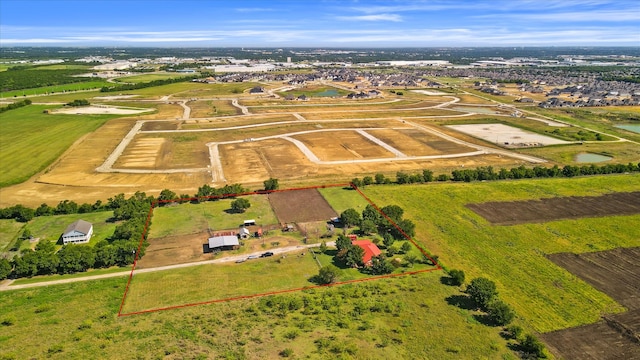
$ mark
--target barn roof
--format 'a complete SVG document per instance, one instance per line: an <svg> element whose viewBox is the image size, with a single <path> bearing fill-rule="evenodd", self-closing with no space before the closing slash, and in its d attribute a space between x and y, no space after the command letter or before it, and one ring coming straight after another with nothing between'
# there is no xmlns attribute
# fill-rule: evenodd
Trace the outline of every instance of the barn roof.
<svg viewBox="0 0 640 360"><path fill-rule="evenodd" d="M86 221L82 220L76 220L76 221L69 225L64 232L63 235L64 236L75 231L79 232L86 235L91 231L92 225L92 224Z"/></svg>
<svg viewBox="0 0 640 360"><path fill-rule="evenodd" d="M208 239L209 247L211 249L228 246L239 246L239 242L237 236L234 236L226 235L224 236L218 236L212 237Z"/></svg>
<svg viewBox="0 0 640 360"><path fill-rule="evenodd" d="M352 245L361 247L364 251L363 259L362 259L365 264L372 260L370 259L381 254L380 249L373 243L369 240L358 240L356 241L352 241Z"/></svg>

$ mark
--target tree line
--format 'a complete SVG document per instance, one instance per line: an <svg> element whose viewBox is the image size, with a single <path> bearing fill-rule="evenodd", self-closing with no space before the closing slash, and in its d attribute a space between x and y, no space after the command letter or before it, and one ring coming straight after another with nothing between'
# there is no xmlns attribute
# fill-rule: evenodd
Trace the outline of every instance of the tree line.
<svg viewBox="0 0 640 360"><path fill-rule="evenodd" d="M5 92L16 90L28 89L49 86L92 81L94 79L87 77L81 77L75 76L87 72L87 70L79 69L49 70L27 69L18 67L14 70L10 69L6 71L0 72L0 91Z"/></svg>
<svg viewBox="0 0 640 360"><path fill-rule="evenodd" d="M60 201L55 208L44 203L34 210L21 204L0 209L0 219L14 219L20 222L28 222L35 217L44 216L87 213L105 211L113 211L113 215L108 221L119 222L111 236L91 246L72 244L63 245L59 251L55 252L55 245L49 241L39 242L34 250L23 250L19 256L15 256L12 260L0 258L0 280L12 275L16 277L29 277L37 275L62 274L86 271L91 268L107 268L115 265L124 266L132 264L136 257L141 258L147 246L145 227L150 209L153 205L163 206L172 202L184 202L199 203L205 201L214 201L231 195L245 193L250 191L237 183L217 189L204 184L194 196L184 194L179 196L169 189L163 189L157 199L142 192L137 192L128 199L121 193L111 198L105 203L99 200L93 204L85 203L80 205L73 201L67 200ZM33 236L26 226L13 248L19 250L21 241ZM270 185L277 187L277 179L270 179ZM138 248L142 238L142 247Z"/></svg>
<svg viewBox="0 0 640 360"><path fill-rule="evenodd" d="M112 86L106 86L101 88L99 92L113 92L126 91L158 86L176 83L181 82L191 81L207 75L208 74L199 74L195 75L174 78L164 79L160 79L147 82L133 83L123 84Z"/></svg>
<svg viewBox="0 0 640 360"><path fill-rule="evenodd" d="M0 113L26 106L31 104L32 102L31 100L27 99L24 100L15 102L3 107L0 107Z"/></svg>
<svg viewBox="0 0 640 360"><path fill-rule="evenodd" d="M431 170L424 170L420 173L411 174L400 171L396 173L395 180L386 176L380 172L373 177L368 176L352 179L351 183L357 187L365 186L375 184L403 184L426 183L436 181L442 182L447 181L462 182L499 180L514 179L537 178L557 178L561 177L568 178L579 176L640 172L640 163L637 164L629 163L627 164L608 164L599 166L595 164L579 166L567 165L561 168L556 165L550 168L546 167L536 166L530 168L523 165L509 169L505 168L501 168L497 170L490 166L456 170L452 171L451 175L441 174L436 177Z"/></svg>

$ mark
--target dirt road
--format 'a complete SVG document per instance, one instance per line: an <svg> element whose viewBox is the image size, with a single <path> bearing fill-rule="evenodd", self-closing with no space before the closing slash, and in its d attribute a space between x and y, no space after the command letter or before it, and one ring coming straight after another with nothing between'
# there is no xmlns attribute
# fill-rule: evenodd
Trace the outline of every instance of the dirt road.
<svg viewBox="0 0 640 360"><path fill-rule="evenodd" d="M122 277L130 275L131 271L120 272L74 278L40 282L36 283L16 285L10 285L14 282L12 280L4 281L0 286L0 291L7 291L46 286L94 280L117 277ZM202 265L235 262L239 260L246 259L250 256L259 256L266 251L261 251L247 254L234 255L216 259L198 262L171 265L159 267L134 270L134 274L147 273ZM308 244L306 245L300 245L269 249L269 251L276 255L319 246L321 244ZM335 242L328 242L326 246L335 246Z"/></svg>

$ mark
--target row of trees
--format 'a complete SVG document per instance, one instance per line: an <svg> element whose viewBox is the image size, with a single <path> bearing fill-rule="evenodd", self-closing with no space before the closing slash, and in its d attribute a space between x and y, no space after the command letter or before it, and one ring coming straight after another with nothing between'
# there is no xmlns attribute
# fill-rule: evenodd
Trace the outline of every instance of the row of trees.
<svg viewBox="0 0 640 360"><path fill-rule="evenodd" d="M75 75L86 73L86 70L80 69L65 69L51 70L29 69L22 67L17 67L13 70L0 72L0 91L5 92L16 90L28 89L40 87L66 84L93 81L91 77L79 77Z"/></svg>
<svg viewBox="0 0 640 360"><path fill-rule="evenodd" d="M112 86L106 86L101 88L100 92L114 92L134 90L139 89L158 86L171 84L181 82L191 81L198 78L205 76L205 74L199 74L197 75L189 76L173 78L155 80L147 82L133 83L123 84Z"/></svg>
<svg viewBox="0 0 640 360"><path fill-rule="evenodd" d="M489 325L506 326L501 335L507 339L513 339L519 342L514 348L521 352L525 358L531 358L538 359L547 357L544 345L534 336L530 334L523 336L523 332L522 328L516 325L507 326L515 319L515 312L504 302L499 298L497 288L495 283L487 278L479 277L472 280L467 286L465 292L477 308L485 312ZM452 285L459 286L463 285L465 277L463 270L451 269L449 273L448 283Z"/></svg>
<svg viewBox="0 0 640 360"><path fill-rule="evenodd" d="M631 172L640 172L640 163L637 164L629 163L627 164L608 164L599 166L595 164L580 166L567 165L561 168L556 165L550 168L546 167L537 166L530 168L523 166L516 167L509 169L505 168L501 168L497 170L490 166L484 167L478 167L474 169L464 169L452 171L451 176L444 174L435 176L431 170L424 170L420 173L411 174L400 171L396 173L395 183L400 184L405 184L426 183L436 181L450 181L463 182L494 180L514 179L568 177L607 174L615 174ZM361 179L357 178L352 179L351 183L357 187L361 187L376 184L390 184L395 181L381 173L378 173L374 177L366 176Z"/></svg>
<svg viewBox="0 0 640 360"><path fill-rule="evenodd" d="M24 100L15 102L3 107L0 107L0 113L26 106L31 104L32 102L31 100L27 99Z"/></svg>
<svg viewBox="0 0 640 360"><path fill-rule="evenodd" d="M86 106L90 105L90 102L88 100L84 99L76 99L68 103L66 103L66 106L75 107Z"/></svg>

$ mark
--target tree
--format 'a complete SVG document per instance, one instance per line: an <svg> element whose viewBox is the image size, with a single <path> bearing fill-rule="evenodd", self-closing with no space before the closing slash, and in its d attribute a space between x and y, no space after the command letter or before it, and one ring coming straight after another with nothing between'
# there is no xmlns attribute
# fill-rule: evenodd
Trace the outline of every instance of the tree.
<svg viewBox="0 0 640 360"><path fill-rule="evenodd" d="M55 210L54 208L49 206L45 203L42 203L35 211L35 216L46 216L53 215Z"/></svg>
<svg viewBox="0 0 640 360"><path fill-rule="evenodd" d="M417 262L418 259L416 255L412 253L409 253L404 256L404 260L408 263L410 267L413 267L413 264Z"/></svg>
<svg viewBox="0 0 640 360"><path fill-rule="evenodd" d="M490 321L496 325L502 326L507 325L512 322L515 316L514 312L507 304L500 300L496 299L489 304L487 310L489 317Z"/></svg>
<svg viewBox="0 0 640 360"><path fill-rule="evenodd" d="M12 270L12 266L10 261L8 259L4 258L0 258L0 280L3 280L7 278L10 274Z"/></svg>
<svg viewBox="0 0 640 360"><path fill-rule="evenodd" d="M35 252L29 249L28 251L24 253L21 257L19 256L14 257L13 261L14 271L16 276L21 277L31 277L37 275L38 268L37 267L37 257L35 254Z"/></svg>
<svg viewBox="0 0 640 360"><path fill-rule="evenodd" d="M161 191L157 200L159 201L160 206L162 206L176 199L177 199L177 197L176 193L168 189L165 189Z"/></svg>
<svg viewBox="0 0 640 360"><path fill-rule="evenodd" d="M319 250L321 253L325 253L328 249L326 242L326 241L323 240L320 245Z"/></svg>
<svg viewBox="0 0 640 360"><path fill-rule="evenodd" d="M33 237L31 231L26 227L25 227L20 238L24 240L29 239Z"/></svg>
<svg viewBox="0 0 640 360"><path fill-rule="evenodd" d="M265 190L276 190L279 188L278 179L270 178L269 179L264 181L264 186Z"/></svg>
<svg viewBox="0 0 640 360"><path fill-rule="evenodd" d="M360 222L360 231L365 235L369 235L375 232L377 227L376 226L375 222L369 219L365 219Z"/></svg>
<svg viewBox="0 0 640 360"><path fill-rule="evenodd" d="M396 182L399 184L405 184L409 182L409 175L403 172L397 172L396 175Z"/></svg>
<svg viewBox="0 0 640 360"><path fill-rule="evenodd" d="M381 255L374 257L372 257L371 261L371 265L368 270L372 274L376 275L391 274L394 270L394 266Z"/></svg>
<svg viewBox="0 0 640 360"><path fill-rule="evenodd" d="M427 169L423 170L423 174L422 174L424 182L432 182L434 179L433 172L430 170L425 170Z"/></svg>
<svg viewBox="0 0 640 360"><path fill-rule="evenodd" d="M355 209L351 208L344 210L340 215L340 219L344 226L348 228L357 224L360 222L360 215Z"/></svg>
<svg viewBox="0 0 640 360"><path fill-rule="evenodd" d="M343 234L339 234L337 239L336 242L336 247L338 251L340 251L344 249L347 249L352 246L352 242L351 241L348 237Z"/></svg>
<svg viewBox="0 0 640 360"><path fill-rule="evenodd" d="M231 208L234 212L241 213L243 212L251 206L250 201L245 198L239 198L231 202Z"/></svg>
<svg viewBox="0 0 640 360"><path fill-rule="evenodd" d="M85 271L90 268L95 264L95 254L92 247L81 245L69 244L64 246L58 251L58 256L60 260L58 271L62 274L81 272Z"/></svg>
<svg viewBox="0 0 640 360"><path fill-rule="evenodd" d="M452 269L449 273L449 274L451 278L451 283L452 285L459 286L463 284L465 280L465 275L464 271L455 269Z"/></svg>
<svg viewBox="0 0 640 360"><path fill-rule="evenodd" d="M361 179L357 178L353 178L351 181L352 184L356 187L363 187L364 183Z"/></svg>
<svg viewBox="0 0 640 360"><path fill-rule="evenodd" d="M382 217L378 210L370 204L367 204L365 208L362 212L362 216L363 220L369 220L373 221L376 225L379 224Z"/></svg>
<svg viewBox="0 0 640 360"><path fill-rule="evenodd" d="M384 174L380 173L378 173L374 175L376 184L384 184L385 182L385 178Z"/></svg>
<svg viewBox="0 0 640 360"><path fill-rule="evenodd" d="M372 184L374 180L373 179L371 176L366 176L362 179L364 186L370 185Z"/></svg>
<svg viewBox="0 0 640 360"><path fill-rule="evenodd" d="M469 285L467 286L466 293L474 300L477 305L483 309L487 309L488 306L497 295L496 286L494 282L486 278L481 277L473 279Z"/></svg>
<svg viewBox="0 0 640 360"><path fill-rule="evenodd" d="M383 207L381 210L384 214L395 222L399 222L402 218L404 211L400 206L396 205L390 205Z"/></svg>
<svg viewBox="0 0 640 360"><path fill-rule="evenodd" d="M383 243L386 248L390 248L393 244L395 241L395 239L389 233L385 233L383 236Z"/></svg>
<svg viewBox="0 0 640 360"><path fill-rule="evenodd" d="M334 283L337 279L339 274L339 270L336 266L332 264L328 264L320 269L319 272L318 277L321 283L324 284L329 284Z"/></svg>
<svg viewBox="0 0 640 360"><path fill-rule="evenodd" d="M410 242L409 241L402 243L401 250L403 254L405 254L412 250L412 246Z"/></svg>
<svg viewBox="0 0 640 360"><path fill-rule="evenodd" d="M524 340L520 344L522 351L528 354L532 355L536 358L547 358L544 350L545 348L544 344L542 343L536 338L533 335L527 334Z"/></svg>
<svg viewBox="0 0 640 360"><path fill-rule="evenodd" d="M94 267L100 267L105 268L110 267L116 264L117 251L116 247L103 240L99 242L94 246L95 252L95 262Z"/></svg>
<svg viewBox="0 0 640 360"><path fill-rule="evenodd" d="M349 247L343 260L347 266L354 267L362 266L363 264L364 249L359 246L353 246Z"/></svg>

